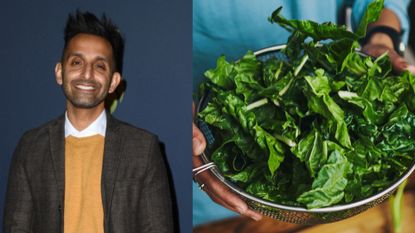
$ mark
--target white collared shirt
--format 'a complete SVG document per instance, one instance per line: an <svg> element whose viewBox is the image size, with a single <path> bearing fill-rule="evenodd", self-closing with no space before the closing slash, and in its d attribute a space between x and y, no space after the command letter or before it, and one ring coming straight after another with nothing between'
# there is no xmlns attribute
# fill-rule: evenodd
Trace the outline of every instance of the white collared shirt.
<svg viewBox="0 0 415 233"><path fill-rule="evenodd" d="M73 126L69 119L67 115L67 112L65 112L65 138L71 135L72 136L80 138L81 137L86 137L95 135L99 134L105 137L106 131L106 129L107 119L106 114L104 109L102 112L95 121L91 123L88 127L81 131L79 131L74 127Z"/></svg>

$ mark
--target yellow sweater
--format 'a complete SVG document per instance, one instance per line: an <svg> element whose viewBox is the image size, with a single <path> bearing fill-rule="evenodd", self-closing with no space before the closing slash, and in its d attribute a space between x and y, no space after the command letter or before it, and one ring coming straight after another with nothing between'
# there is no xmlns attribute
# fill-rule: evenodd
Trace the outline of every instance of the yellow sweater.
<svg viewBox="0 0 415 233"><path fill-rule="evenodd" d="M95 135L90 137L78 138L69 135L65 140L65 186L64 209L64 233L103 233L104 218L101 193L101 182L102 166L104 147L104 137L100 135Z"/></svg>

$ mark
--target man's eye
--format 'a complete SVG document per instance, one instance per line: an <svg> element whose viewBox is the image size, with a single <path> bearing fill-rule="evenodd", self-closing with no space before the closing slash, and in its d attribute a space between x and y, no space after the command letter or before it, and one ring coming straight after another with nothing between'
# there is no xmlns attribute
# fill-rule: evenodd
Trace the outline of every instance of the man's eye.
<svg viewBox="0 0 415 233"><path fill-rule="evenodd" d="M71 63L72 66L76 66L81 64L81 61L75 60L74 59Z"/></svg>
<svg viewBox="0 0 415 233"><path fill-rule="evenodd" d="M107 67L103 64L97 64L96 67L101 70L105 70L106 68Z"/></svg>

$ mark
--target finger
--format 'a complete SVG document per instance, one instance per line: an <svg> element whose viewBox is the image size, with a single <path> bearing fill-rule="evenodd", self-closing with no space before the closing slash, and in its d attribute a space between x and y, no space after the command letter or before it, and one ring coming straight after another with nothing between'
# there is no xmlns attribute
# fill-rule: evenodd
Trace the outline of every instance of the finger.
<svg viewBox="0 0 415 233"><path fill-rule="evenodd" d="M381 55L386 52L387 52L392 64L393 70L396 72L400 73L404 71L408 67L408 63L394 50L387 47L383 45L379 45L367 44L362 49L363 52L374 57L377 57Z"/></svg>
<svg viewBox="0 0 415 233"><path fill-rule="evenodd" d="M253 210L249 209L247 205L245 203L246 207L247 208L240 209L242 208L237 208L228 204L228 203L213 193L209 190L206 190L207 195L214 201L220 205L228 209L237 213L251 218L256 221L257 221L261 220L263 216L259 213Z"/></svg>
<svg viewBox="0 0 415 233"><path fill-rule="evenodd" d="M404 69L407 70L413 74L415 75L415 66L411 65L409 65Z"/></svg>
<svg viewBox="0 0 415 233"><path fill-rule="evenodd" d="M209 183L207 186L205 183L205 191L211 198L213 200L217 203L231 210L240 214L251 218L257 221L262 220L262 215L254 210L249 209L248 205L236 194L227 187L220 183L220 185Z"/></svg>
<svg viewBox="0 0 415 233"><path fill-rule="evenodd" d="M404 63L394 63L393 66L393 70L397 72L397 73L401 73L406 70L406 69L408 65L406 62L402 62Z"/></svg>
<svg viewBox="0 0 415 233"><path fill-rule="evenodd" d="M203 134L199 129L193 122L192 125L192 142L193 156L202 154L206 147L206 142L205 138Z"/></svg>
<svg viewBox="0 0 415 233"><path fill-rule="evenodd" d="M193 156L202 154L206 147L206 142L205 138L203 134L195 124L196 123L192 122L192 144ZM192 117L194 117L195 111L195 105L193 101L192 103Z"/></svg>
<svg viewBox="0 0 415 233"><path fill-rule="evenodd" d="M392 62L393 69L397 72L400 73L404 71L408 66L408 64L402 57L396 56L398 57L391 58Z"/></svg>
<svg viewBox="0 0 415 233"><path fill-rule="evenodd" d="M228 209L229 209L235 212L239 212L236 209L230 206L225 202L224 203L223 199L214 194L210 189L210 184L209 180L216 178L214 177L208 177L210 176L214 176L211 174L205 175L201 173L194 177L195 181L200 185L204 184L203 188L200 189L205 192L212 200ZM193 162L193 168L199 167L203 165L203 163L200 157L193 157L192 164ZM210 171L205 171L202 173L207 173Z"/></svg>
<svg viewBox="0 0 415 233"><path fill-rule="evenodd" d="M197 175L194 179L200 184L205 184L203 190L217 203L227 208L240 214L245 212L248 207L244 201L238 196L234 193L224 184L215 177L211 172L207 170ZM203 162L200 157L193 157L192 161L194 169L195 168L203 165Z"/></svg>
<svg viewBox="0 0 415 233"><path fill-rule="evenodd" d="M388 52L389 56L391 50L387 47L383 45L381 45L375 44L377 45L371 44L366 44L362 49L363 52L373 57L378 57L383 54L383 53Z"/></svg>
<svg viewBox="0 0 415 233"><path fill-rule="evenodd" d="M201 158L197 156L193 156L192 161L192 167L195 168L202 166L204 164Z"/></svg>
<svg viewBox="0 0 415 233"><path fill-rule="evenodd" d="M246 212L243 215L251 218L255 220L256 221L257 221L261 220L263 216L260 213L248 208Z"/></svg>
<svg viewBox="0 0 415 233"><path fill-rule="evenodd" d="M231 206L227 204L224 200L217 196L209 190L209 188L205 186L205 188L203 188L203 190L213 201L222 206L230 210L239 214L242 214L238 212L238 210Z"/></svg>
<svg viewBox="0 0 415 233"><path fill-rule="evenodd" d="M247 211L248 207L246 203L236 194L223 184L218 181L219 182L217 182L215 177L212 178L216 180L214 182L213 180L209 181L205 181L207 184L207 191L213 196L215 200L222 200L219 202L222 202L231 209L239 213L239 214L243 214Z"/></svg>
<svg viewBox="0 0 415 233"><path fill-rule="evenodd" d="M221 205L233 211L246 216L250 217L255 220L260 220L262 217L262 215L252 210L250 210L244 200L243 200L235 193L220 181L209 171L204 171L206 172L200 173L197 177L197 181L201 184L205 184L204 189L203 189L209 196L212 200ZM193 166L197 167L203 164L200 158L194 156L193 161Z"/></svg>

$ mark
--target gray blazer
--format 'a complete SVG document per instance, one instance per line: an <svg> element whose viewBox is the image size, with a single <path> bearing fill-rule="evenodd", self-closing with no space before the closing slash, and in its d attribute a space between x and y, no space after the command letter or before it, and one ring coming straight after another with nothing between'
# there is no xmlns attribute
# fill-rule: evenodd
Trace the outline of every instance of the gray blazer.
<svg viewBox="0 0 415 233"><path fill-rule="evenodd" d="M141 129L136 128L126 123L119 121L107 114L107 123L101 184L104 214L104 225L105 233L126 233L149 232L160 233L173 231L173 225L170 193L166 170L159 148L157 137ZM64 117L62 116L57 119L47 123L40 127L26 132L21 139L14 153L10 169L4 216L4 233L63 233L64 193L65 184L64 173Z"/></svg>

